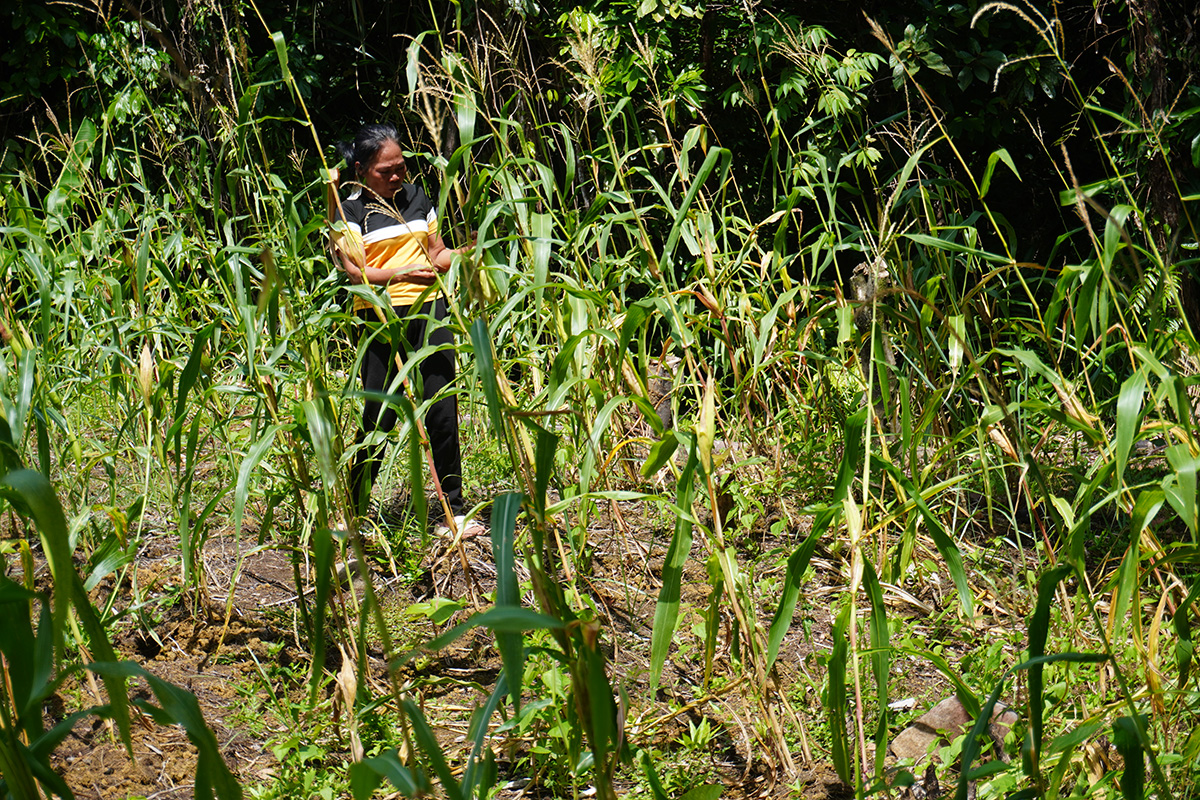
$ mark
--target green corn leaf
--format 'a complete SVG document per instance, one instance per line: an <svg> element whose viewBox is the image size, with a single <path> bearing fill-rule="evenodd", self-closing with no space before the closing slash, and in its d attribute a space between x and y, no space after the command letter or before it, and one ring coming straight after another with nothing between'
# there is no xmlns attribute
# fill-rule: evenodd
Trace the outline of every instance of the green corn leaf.
<svg viewBox="0 0 1200 800"><path fill-rule="evenodd" d="M270 34L280 68L282 81L291 88L293 83L293 79L289 66L289 59L286 41L282 32L277 31Z"/></svg>
<svg viewBox="0 0 1200 800"><path fill-rule="evenodd" d="M349 764L348 775L352 797L356 800L368 800L382 781L384 777L380 772L363 762L356 762Z"/></svg>
<svg viewBox="0 0 1200 800"><path fill-rule="evenodd" d="M991 263L1002 264L1009 263L1010 259L1006 256L992 253L955 242L925 234L909 233L902 236L917 244L954 253L959 253L976 257Z"/></svg>
<svg viewBox="0 0 1200 800"><path fill-rule="evenodd" d="M979 699L964 681L960 670L952 667L946 658L942 655L933 651L908 648L896 646L897 651L931 662L948 681L954 685L956 696L968 714L973 718L978 716L980 712L980 703Z"/></svg>
<svg viewBox="0 0 1200 800"><path fill-rule="evenodd" d="M1140 531L1130 537L1130 543L1115 577L1116 589L1112 608L1110 612L1117 625L1124 627L1126 615L1129 610L1130 604L1137 595L1140 581L1139 571L1141 554L1140 549Z"/></svg>
<svg viewBox="0 0 1200 800"><path fill-rule="evenodd" d="M1167 460L1175 472L1164 477L1162 487L1168 502L1188 527L1194 537L1197 533L1197 505L1196 501L1197 471L1200 461L1192 455L1186 443L1168 446L1166 452Z"/></svg>
<svg viewBox="0 0 1200 800"><path fill-rule="evenodd" d="M819 514L811 532L788 558L784 581L783 593L769 629L767 661L768 670L772 667L778 655L780 646L792 622L800 594L801 581L820 539L835 517L834 513L827 510Z"/></svg>
<svg viewBox="0 0 1200 800"><path fill-rule="evenodd" d="M1137 720L1127 716L1118 717L1113 724L1113 741L1124 762L1124 770L1119 781L1123 799L1128 800L1143 800L1145 789L1145 762L1139 729L1145 730L1148 725L1148 715L1139 715Z"/></svg>
<svg viewBox="0 0 1200 800"><path fill-rule="evenodd" d="M460 784L456 781L436 737L418 707L410 700L406 699L401 702L401 706L412 728L417 744L425 754L442 785L442 789L451 800L465 800Z"/></svg>
<svg viewBox="0 0 1200 800"><path fill-rule="evenodd" d="M331 531L327 528L318 528L313 535L313 566L316 578L315 599L313 610L313 630L318 634L312 637L313 655L309 680L309 704L315 704L321 683L320 679L325 664L325 618L335 566L335 550Z"/></svg>
<svg viewBox="0 0 1200 800"><path fill-rule="evenodd" d="M484 742L489 733L488 723L509 692L505 675L501 674L487 703L473 714L470 729L470 736L472 747L463 775L463 785L468 793L481 797L487 797L486 788L482 785L487 777L480 771L480 755L484 747ZM491 755L490 749L487 755Z"/></svg>
<svg viewBox="0 0 1200 800"><path fill-rule="evenodd" d="M652 694L657 688L678 618L683 568L691 549L693 524L689 515L681 514L676 518L674 532L667 553L662 572L662 585L656 605L651 641L651 659L650 682ZM681 474L677 488L676 504L678 508L686 510L691 508L694 486L694 474L697 464L695 446L691 445L688 460Z"/></svg>
<svg viewBox="0 0 1200 800"><path fill-rule="evenodd" d="M504 429L501 414L501 402L494 362L494 353L486 319L475 319L470 328L470 335L474 350L476 370L481 381L488 408L494 434L502 437Z"/></svg>
<svg viewBox="0 0 1200 800"><path fill-rule="evenodd" d="M961 552L942 524L940 519L934 514L910 479L895 465L872 452L871 458L872 466L888 472L901 486L921 515L939 552L942 556L957 590L964 615L969 619L974 617L973 594L962 559Z"/></svg>
<svg viewBox="0 0 1200 800"><path fill-rule="evenodd" d="M812 530L806 539L789 558L781 601L772 620L768 637L768 664L772 666L778 654L779 647L791 624L799 597L800 583L812 554L822 535L842 514L842 501L847 499L865 448L863 432L868 409L864 407L846 419L844 431L844 447L831 503L817 514Z"/></svg>
<svg viewBox="0 0 1200 800"><path fill-rule="evenodd" d="M658 259L666 271L683 229L683 225L700 189L712 173L720 166L719 182L723 182L732 160L732 152L725 148L711 147L704 161L678 209L674 213L673 223L660 259Z"/></svg>
<svg viewBox="0 0 1200 800"><path fill-rule="evenodd" d="M1073 573L1073 567L1065 564L1048 570L1039 580L1035 609L1029 621L1029 648L1030 664L1028 680L1030 705L1030 726L1026 748L1026 774L1035 780L1040 780L1040 753L1042 745L1044 724L1043 713L1045 705L1043 675L1043 663L1034 661L1045 656L1045 645L1049 634L1051 610L1055 601L1055 595L1058 585ZM990 716L990 709L994 704L994 699L982 710Z"/></svg>
<svg viewBox="0 0 1200 800"><path fill-rule="evenodd" d="M528 423L536 429L535 472L535 490L534 505L539 517L544 517L546 510L546 500L549 487L554 471L554 465L559 437L548 430L533 423Z"/></svg>
<svg viewBox="0 0 1200 800"><path fill-rule="evenodd" d="M8 682L6 693L17 713L18 730L23 730L28 741L34 741L42 732L42 703L45 687L53 676L55 638L50 615L50 604L43 601L35 637L31 613L31 601L43 598L0 575L0 652L5 658L4 676Z"/></svg>
<svg viewBox="0 0 1200 800"><path fill-rule="evenodd" d="M89 664L88 669L107 678L123 681L128 678L138 677L146 681L162 708L156 708L143 700L138 701L138 706L162 721L182 726L188 738L197 749L198 760L194 793L197 797L211 799L214 795L220 800L239 800L242 796L241 786L225 764L216 737L205 721L196 699L192 693L158 677L131 661L108 661Z"/></svg>
<svg viewBox="0 0 1200 800"><path fill-rule="evenodd" d="M679 440L674 431L667 431L662 438L651 445L647 459L640 471L644 478L649 478L660 470L672 457L679 445Z"/></svg>
<svg viewBox="0 0 1200 800"><path fill-rule="evenodd" d="M187 361L180 377L177 389L173 423L167 434L167 438L174 437L176 452L180 451L182 429L186 419L187 399L199 376L203 365L207 342L217 323L213 322L197 334Z"/></svg>
<svg viewBox="0 0 1200 800"><path fill-rule="evenodd" d="M1178 685L1181 690L1186 685L1190 674L1195 649L1191 633L1190 612L1197 598L1200 594L1200 579L1196 579L1192 584L1186 597L1176 610L1172 617L1172 623L1178 637L1178 642L1176 646L1176 659L1179 670Z"/></svg>
<svg viewBox="0 0 1200 800"><path fill-rule="evenodd" d="M553 240L554 216L548 213L534 213L530 215L532 245L531 249L533 272L533 280L536 287L535 292L535 302L537 307L542 307L543 303L542 288L547 282L549 278L549 266Z"/></svg>
<svg viewBox="0 0 1200 800"><path fill-rule="evenodd" d="M277 432L283 429L283 425L270 425L245 455L239 468L235 489L234 506L232 521L235 535L240 536L244 514L249 495L251 478L257 471L259 465L267 454L273 444Z"/></svg>
<svg viewBox="0 0 1200 800"><path fill-rule="evenodd" d="M580 636L576 642L581 654L574 670L582 675L572 676L576 691L585 686L587 695L579 697L577 702L591 746L596 770L600 773L602 782L608 780L608 758L610 747L618 741L619 733L616 728L616 710L612 689L606 674L604 654L598 645L599 622L592 621L583 624L592 627L592 633Z"/></svg>
<svg viewBox="0 0 1200 800"><path fill-rule="evenodd" d="M871 605L870 631L872 654L872 666L877 684L877 696L880 703L881 713L885 713L888 702L888 680L890 665L889 640L886 611L882 590L874 567L869 560L864 559L863 586Z"/></svg>
<svg viewBox="0 0 1200 800"><path fill-rule="evenodd" d="M355 800L365 800L371 797L383 778L387 778L402 795L409 797L417 796L423 788L416 781L411 771L400 762L398 753L393 747L377 756L365 759L351 764L349 771L352 795Z"/></svg>
<svg viewBox="0 0 1200 800"><path fill-rule="evenodd" d="M961 315L953 315L946 318L949 329L949 350L950 364L952 377L956 377L963 361L965 337L965 318Z"/></svg>
<svg viewBox="0 0 1200 800"><path fill-rule="evenodd" d="M1106 220L1101 257L1101 265L1106 270L1111 270L1117 252L1124 247L1126 235L1125 230L1127 218L1136 211L1132 206L1121 204L1113 207L1109 212Z"/></svg>
<svg viewBox="0 0 1200 800"><path fill-rule="evenodd" d="M654 800L670 800L661 782L654 765L654 755L645 750L639 750L637 758L647 782Z"/></svg>
<svg viewBox="0 0 1200 800"><path fill-rule="evenodd" d="M877 774L882 774L887 749L888 719L888 681L891 659L886 611L882 590L874 567L869 560L864 559L863 586L869 599L871 608L870 627L872 668L876 679L876 689L878 708L875 769Z"/></svg>
<svg viewBox="0 0 1200 800"><path fill-rule="evenodd" d="M849 710L846 687L847 655L848 650L847 629L852 608L850 604L845 604L835 620L832 631L832 649L827 661L827 683L825 704L831 739L831 756L835 770L845 785L852 785L853 779L852 753L847 728Z"/></svg>
<svg viewBox="0 0 1200 800"><path fill-rule="evenodd" d="M497 572L495 598L496 607L520 608L520 596L515 564L514 544L516 519L524 496L520 493L506 493L497 497L494 502L490 533ZM513 705L519 713L524 666L523 634L519 632L498 632L496 636Z"/></svg>
<svg viewBox="0 0 1200 800"><path fill-rule="evenodd" d="M48 479L39 472L25 469L12 472L4 477L0 489L18 509L32 517L41 540L54 582L53 593L52 636L56 661L62 658L63 638L68 610L72 597L73 580L77 578L71 558L68 530L62 508Z"/></svg>
<svg viewBox="0 0 1200 800"><path fill-rule="evenodd" d="M960 757L961 761L960 776L954 800L967 800L971 795L971 784L975 777L972 767L980 751L980 742L987 738L986 734L1000 697L1009 676L1020 670L1040 670L1049 664L1060 663L1097 664L1107 661L1107 656L1098 654L1076 653L1060 653L1032 658L1006 671L1001 677L981 709L970 732L964 741ZM1034 779L1040 782L1040 775L1033 775ZM1035 796L1042 796L1041 791Z"/></svg>
<svg viewBox="0 0 1200 800"><path fill-rule="evenodd" d="M425 460L419 437L414 434L418 430L416 410L412 402L407 396L401 395L396 405L404 417L412 434L407 437L408 445L407 457L408 477L411 486L425 486ZM411 494L411 506L417 526L422 530L426 530L428 523L428 502L424 491L416 491Z"/></svg>

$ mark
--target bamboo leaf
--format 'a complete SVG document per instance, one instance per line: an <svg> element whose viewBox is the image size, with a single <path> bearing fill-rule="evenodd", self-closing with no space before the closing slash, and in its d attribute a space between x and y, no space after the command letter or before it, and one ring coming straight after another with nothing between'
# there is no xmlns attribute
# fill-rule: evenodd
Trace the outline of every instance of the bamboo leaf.
<svg viewBox="0 0 1200 800"><path fill-rule="evenodd" d="M1010 155L1006 149L1000 148L992 153L989 157L986 169L980 187L980 199L986 198L995 169L998 163L1003 162L1012 172L1020 182L1021 177Z"/></svg>
<svg viewBox="0 0 1200 800"><path fill-rule="evenodd" d="M712 173L720 166L721 172L719 179L722 183L732 161L732 152L726 148L712 147L709 151L697 174L678 209L674 211L672 227L668 235L667 241L659 260L665 271L669 265L671 257L676 247L688 213L700 189Z"/></svg>
<svg viewBox="0 0 1200 800"><path fill-rule="evenodd" d="M1003 264L1009 263L1010 259L1005 256L992 253L955 242L924 234L909 233L911 234L903 234L903 238L907 238L915 243L941 250L973 256L992 263Z"/></svg>
<svg viewBox="0 0 1200 800"><path fill-rule="evenodd" d="M1146 383L1145 373L1139 370L1122 384L1117 404L1116 445L1115 459L1116 463L1116 475L1118 487L1122 484L1129 453L1141 424L1141 410Z"/></svg>

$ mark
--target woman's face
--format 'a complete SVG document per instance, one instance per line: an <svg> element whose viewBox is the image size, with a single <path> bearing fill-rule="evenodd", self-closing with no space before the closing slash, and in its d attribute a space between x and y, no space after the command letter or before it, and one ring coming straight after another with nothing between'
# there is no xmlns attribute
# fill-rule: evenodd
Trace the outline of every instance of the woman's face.
<svg viewBox="0 0 1200 800"><path fill-rule="evenodd" d="M400 147L395 141L387 140L381 146L372 162L363 169L358 165L363 183L382 199L390 200L402 185L407 174L404 157Z"/></svg>

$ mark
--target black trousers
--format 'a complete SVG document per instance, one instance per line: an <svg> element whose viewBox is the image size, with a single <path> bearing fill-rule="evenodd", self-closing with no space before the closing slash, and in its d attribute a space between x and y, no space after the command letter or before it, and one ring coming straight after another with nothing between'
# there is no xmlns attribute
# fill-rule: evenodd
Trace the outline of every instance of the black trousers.
<svg viewBox="0 0 1200 800"><path fill-rule="evenodd" d="M396 358L397 351L406 363L410 354L428 345L449 345L453 343L452 332L441 323L447 312L445 298L424 303L416 312L412 307L393 307L396 319L367 343L359 374L365 392L385 393L397 375ZM456 395L450 392L430 405L425 417L425 428L430 442L437 479L453 514L461 514L463 510L461 463ZM352 501L360 514L365 514L370 491L380 469L385 443L358 448L351 466L350 481ZM426 402L447 387L455 378L455 353L451 347L426 355L419 364L420 396ZM389 432L394 429L399 416L395 407L375 397L367 397L358 444L375 431ZM360 322L356 327L356 341L376 330L380 324L373 308L358 311ZM410 371L408 380L416 382L417 376ZM412 491L423 491L424 487L414 487Z"/></svg>

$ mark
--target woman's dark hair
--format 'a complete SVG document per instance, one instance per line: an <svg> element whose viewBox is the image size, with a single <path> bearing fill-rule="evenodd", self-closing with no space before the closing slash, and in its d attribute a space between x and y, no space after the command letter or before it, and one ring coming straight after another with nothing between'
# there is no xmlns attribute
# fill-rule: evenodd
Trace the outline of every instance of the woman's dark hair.
<svg viewBox="0 0 1200 800"><path fill-rule="evenodd" d="M346 141L340 141L335 144L336 151L345 161L348 167L353 167L356 163L362 165L363 169L370 165L385 142L390 141L399 145L398 131L393 125L386 123L365 124L358 132L353 143Z"/></svg>

